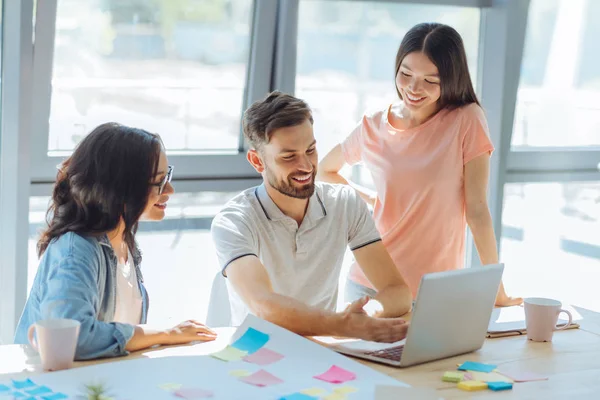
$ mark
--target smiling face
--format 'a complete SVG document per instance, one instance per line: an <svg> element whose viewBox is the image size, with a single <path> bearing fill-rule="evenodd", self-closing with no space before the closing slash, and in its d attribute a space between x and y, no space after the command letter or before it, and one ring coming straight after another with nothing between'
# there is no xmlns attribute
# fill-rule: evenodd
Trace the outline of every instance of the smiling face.
<svg viewBox="0 0 600 400"><path fill-rule="evenodd" d="M423 52L411 52L404 57L398 71L396 78L396 85L407 109L414 113L427 117L434 114L438 109L438 101L441 96L441 91L439 73L438 69L428 57Z"/></svg>
<svg viewBox="0 0 600 400"><path fill-rule="evenodd" d="M315 179L317 170L318 158L312 124L307 118L302 124L278 129L271 133L269 142L264 144L259 152L255 150L250 150L248 156L249 161L262 176L267 184L280 193L289 197L300 199L309 199L315 191Z"/></svg>
<svg viewBox="0 0 600 400"><path fill-rule="evenodd" d="M164 186L162 193L159 194L160 189L157 185L163 182L168 172L168 162L167 157L164 151L161 151L156 175L150 183L150 191L146 207L142 215L142 219L156 221L162 220L165 216L165 210L169 199L169 195L174 193L174 189L170 182L167 182Z"/></svg>

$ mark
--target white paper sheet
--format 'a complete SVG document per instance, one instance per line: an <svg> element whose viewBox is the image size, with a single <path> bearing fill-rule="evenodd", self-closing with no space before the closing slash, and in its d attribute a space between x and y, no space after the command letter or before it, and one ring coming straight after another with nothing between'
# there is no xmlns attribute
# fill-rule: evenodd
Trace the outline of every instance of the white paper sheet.
<svg viewBox="0 0 600 400"><path fill-rule="evenodd" d="M407 385L320 345L277 326L250 315L232 337L232 342L244 334L248 326L271 336L265 347L282 354L285 358L273 364L262 367L242 361L224 362L209 356L185 355L185 348L176 348L175 356L136 359L128 361L120 361L56 372L30 376L36 384L49 386L55 392L62 392L76 398L85 384L103 382L110 390L110 394L115 400L164 399L177 399L172 393L158 388L162 384L177 383L187 387L199 388L212 391L215 399L276 399L308 388L324 388L329 393L339 386L318 380L312 377L328 370L333 364L356 374L356 379L345 384L357 388L357 392L348 395L347 399L373 399L376 385L408 386ZM262 368L284 381L284 383L264 388L255 387L240 381L228 372L236 370L246 370L252 373ZM10 385L10 381L0 379L0 383ZM156 356L156 352L148 354Z"/></svg>
<svg viewBox="0 0 600 400"><path fill-rule="evenodd" d="M491 333L517 331L522 331L526 329L524 306L511 306L513 307L498 308L494 308L488 328L488 332ZM580 321L582 317L571 305L562 307L572 313L573 318L573 322ZM566 315L562 312L559 317L558 324L563 325L567 323Z"/></svg>

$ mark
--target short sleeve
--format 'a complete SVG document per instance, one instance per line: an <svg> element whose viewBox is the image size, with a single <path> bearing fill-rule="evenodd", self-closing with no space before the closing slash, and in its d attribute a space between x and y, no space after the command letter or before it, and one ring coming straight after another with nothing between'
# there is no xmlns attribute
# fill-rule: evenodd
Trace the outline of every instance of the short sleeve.
<svg viewBox="0 0 600 400"><path fill-rule="evenodd" d="M348 228L348 244L351 250L353 251L370 244L381 240L380 234L377 230L370 212L365 202L359 196L353 188L345 187L347 202Z"/></svg>
<svg viewBox="0 0 600 400"><path fill-rule="evenodd" d="M351 133L341 144L342 152L345 162L350 165L354 165L358 163L362 160L362 140L363 128L365 117L362 118L356 126Z"/></svg>
<svg viewBox="0 0 600 400"><path fill-rule="evenodd" d="M494 149L494 147L489 136L489 130L486 117L482 108L475 103L465 107L464 112L462 125L463 135L463 165L483 154L487 153L491 155Z"/></svg>
<svg viewBox="0 0 600 400"><path fill-rule="evenodd" d="M214 218L211 227L211 234L216 250L217 255L223 276L226 276L225 271L228 266L234 261L243 257L252 255L258 257L258 245L255 234L248 223L245 215L240 211L223 211Z"/></svg>

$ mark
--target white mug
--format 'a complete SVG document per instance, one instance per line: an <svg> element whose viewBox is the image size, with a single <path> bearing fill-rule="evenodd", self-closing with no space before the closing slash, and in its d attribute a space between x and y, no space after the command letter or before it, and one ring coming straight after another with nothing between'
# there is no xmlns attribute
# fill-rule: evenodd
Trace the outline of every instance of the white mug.
<svg viewBox="0 0 600 400"><path fill-rule="evenodd" d="M40 355L43 369L53 371L71 368L74 362L75 352L79 334L80 326L80 322L72 319L47 319L38 321L30 326L28 332L28 338L31 345ZM36 333L37 339L33 338Z"/></svg>

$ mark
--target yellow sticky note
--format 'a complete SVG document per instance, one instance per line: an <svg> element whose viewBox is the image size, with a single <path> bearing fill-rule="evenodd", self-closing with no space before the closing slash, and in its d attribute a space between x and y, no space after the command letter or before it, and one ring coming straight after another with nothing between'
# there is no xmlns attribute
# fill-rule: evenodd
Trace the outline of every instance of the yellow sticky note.
<svg viewBox="0 0 600 400"><path fill-rule="evenodd" d="M472 376L474 381L491 382L499 382L514 383L513 380L500 374L496 372L487 373L474 371L469 371L470 375Z"/></svg>
<svg viewBox="0 0 600 400"><path fill-rule="evenodd" d="M357 392L358 390L357 388L350 386L345 386L337 388L334 389L334 393L343 394L349 394Z"/></svg>
<svg viewBox="0 0 600 400"><path fill-rule="evenodd" d="M166 383L158 386L160 387L158 388L169 391L174 391L179 389L183 386L182 384L174 383Z"/></svg>
<svg viewBox="0 0 600 400"><path fill-rule="evenodd" d="M236 377L243 377L251 375L251 374L249 371L245 370L233 370L229 372L229 375Z"/></svg>
<svg viewBox="0 0 600 400"><path fill-rule="evenodd" d="M475 391L486 390L488 387L486 383L479 381L471 380L473 381L463 381L458 383L457 387L462 390L469 391Z"/></svg>
<svg viewBox="0 0 600 400"><path fill-rule="evenodd" d="M227 347L220 351L216 353L211 354L212 357L228 362L231 361L239 361L249 353L230 346Z"/></svg>
<svg viewBox="0 0 600 400"><path fill-rule="evenodd" d="M311 389L306 389L301 391L300 393L315 397L316 396L320 396L326 393L327 392L325 389L319 388L309 388Z"/></svg>
<svg viewBox="0 0 600 400"><path fill-rule="evenodd" d="M324 400L347 400L347 398L345 394L335 393L333 393L329 395L322 398Z"/></svg>
<svg viewBox="0 0 600 400"><path fill-rule="evenodd" d="M442 378L442 381L447 382L451 382L456 383L462 381L464 377L464 373L462 372L452 371L449 371L445 372Z"/></svg>

